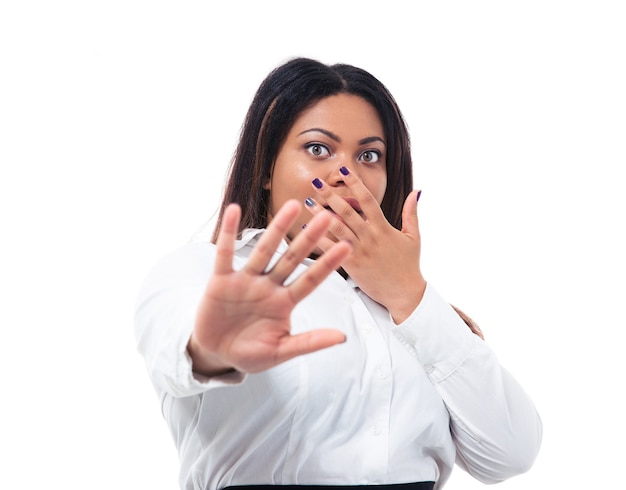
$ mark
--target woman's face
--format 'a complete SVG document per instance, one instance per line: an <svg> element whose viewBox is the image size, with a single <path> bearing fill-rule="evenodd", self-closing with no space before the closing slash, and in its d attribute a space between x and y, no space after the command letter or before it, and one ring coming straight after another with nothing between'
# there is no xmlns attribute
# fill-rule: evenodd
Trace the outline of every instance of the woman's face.
<svg viewBox="0 0 626 490"><path fill-rule="evenodd" d="M296 198L302 205L307 197L316 198L311 182L316 178L322 179L340 196L348 200L352 197L339 169L344 165L353 174L358 176L380 205L384 196L387 182L386 165L386 146L383 127L379 115L372 105L359 96L347 94L340 94L322 99L303 111L293 124L277 156L270 181L265 186L270 192L269 222L287 200ZM304 207L297 221L290 230L288 237L292 239L313 216ZM325 202L316 199L320 205L326 206Z"/></svg>

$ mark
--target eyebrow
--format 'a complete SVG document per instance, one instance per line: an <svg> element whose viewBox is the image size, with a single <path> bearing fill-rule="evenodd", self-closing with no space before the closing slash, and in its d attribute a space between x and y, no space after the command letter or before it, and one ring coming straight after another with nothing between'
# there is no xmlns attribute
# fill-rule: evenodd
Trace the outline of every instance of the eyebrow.
<svg viewBox="0 0 626 490"><path fill-rule="evenodd" d="M341 138L337 135L330 131L326 130L322 128L312 128L301 132L297 136L310 132L319 132L327 136L337 142L341 142ZM377 136L369 136L358 141L359 145L362 145L378 141L386 145L385 141L381 137Z"/></svg>
<svg viewBox="0 0 626 490"><path fill-rule="evenodd" d="M359 141L359 144L362 145L378 141L382 143L386 146L386 144L384 140L380 137L376 136L370 136L372 137L367 137Z"/></svg>

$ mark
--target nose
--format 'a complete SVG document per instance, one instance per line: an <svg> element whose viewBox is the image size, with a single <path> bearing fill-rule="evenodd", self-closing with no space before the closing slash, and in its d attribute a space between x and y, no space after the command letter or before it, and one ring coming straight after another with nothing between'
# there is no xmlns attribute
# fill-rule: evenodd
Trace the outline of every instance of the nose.
<svg viewBox="0 0 626 490"><path fill-rule="evenodd" d="M338 186L345 185L345 176L343 172L342 174L342 169L346 168L348 172L352 174L357 172L356 166L354 165L346 159L341 159L334 167L331 171L327 181L330 185L334 186Z"/></svg>

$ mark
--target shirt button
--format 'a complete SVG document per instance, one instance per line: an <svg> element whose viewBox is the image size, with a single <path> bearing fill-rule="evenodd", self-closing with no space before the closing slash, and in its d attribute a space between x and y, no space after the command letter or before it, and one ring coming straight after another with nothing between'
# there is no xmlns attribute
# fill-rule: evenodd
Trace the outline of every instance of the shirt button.
<svg viewBox="0 0 626 490"><path fill-rule="evenodd" d="M384 368L380 367L378 367L377 370L377 377L382 380L383 380L387 378L387 374Z"/></svg>
<svg viewBox="0 0 626 490"><path fill-rule="evenodd" d="M380 436L382 431L381 430L378 426L374 425L375 426L372 426L370 430L373 435L376 436Z"/></svg>
<svg viewBox="0 0 626 490"><path fill-rule="evenodd" d="M412 347L415 347L416 343L417 343L414 337L410 336L406 336L405 338L408 345Z"/></svg>
<svg viewBox="0 0 626 490"><path fill-rule="evenodd" d="M424 367L425 371L430 374L431 373L435 370L435 367L431 364L425 364Z"/></svg>
<svg viewBox="0 0 626 490"><path fill-rule="evenodd" d="M366 334L368 335L372 333L372 328L371 326L366 324L361 327L361 331Z"/></svg>

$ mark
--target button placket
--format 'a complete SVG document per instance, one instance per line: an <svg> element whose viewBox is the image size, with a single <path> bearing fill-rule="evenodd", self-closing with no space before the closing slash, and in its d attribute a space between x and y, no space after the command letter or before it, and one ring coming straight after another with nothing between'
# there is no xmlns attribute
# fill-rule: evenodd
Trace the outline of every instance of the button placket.
<svg viewBox="0 0 626 490"><path fill-rule="evenodd" d="M376 310L368 307L361 298L359 294L355 292L354 301L350 306L353 312L356 330L366 361L362 375L363 382L370 386L366 392L364 402L369 407L362 422L362 436L371 441L371 448L367 453L366 459L369 470L369 481L382 480L387 475L389 460L390 410L393 387L393 381L390 376L391 370L391 359L388 344L388 337L391 333L379 328Z"/></svg>

